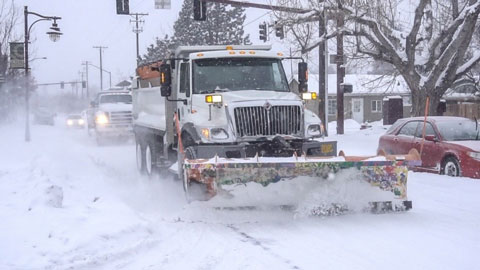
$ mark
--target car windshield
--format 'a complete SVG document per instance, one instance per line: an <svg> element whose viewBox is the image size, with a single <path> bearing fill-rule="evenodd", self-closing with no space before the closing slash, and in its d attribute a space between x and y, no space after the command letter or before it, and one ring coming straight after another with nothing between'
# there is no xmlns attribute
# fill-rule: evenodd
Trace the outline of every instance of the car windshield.
<svg viewBox="0 0 480 270"><path fill-rule="evenodd" d="M475 140L479 140L479 133L480 127L472 120L463 120L459 121L447 121L437 122L437 126L445 141L458 141Z"/></svg>
<svg viewBox="0 0 480 270"><path fill-rule="evenodd" d="M124 103L131 104L132 102L132 97L131 95L123 94L125 95L119 94L109 94L105 95L101 95L100 98L100 102L101 104L106 103Z"/></svg>
<svg viewBox="0 0 480 270"><path fill-rule="evenodd" d="M70 115L69 114L68 119L81 119L81 116L79 115Z"/></svg>
<svg viewBox="0 0 480 270"><path fill-rule="evenodd" d="M193 61L193 92L198 94L225 91L254 90L281 91L289 91L287 80L280 60L273 58L217 58L213 59L201 59Z"/></svg>

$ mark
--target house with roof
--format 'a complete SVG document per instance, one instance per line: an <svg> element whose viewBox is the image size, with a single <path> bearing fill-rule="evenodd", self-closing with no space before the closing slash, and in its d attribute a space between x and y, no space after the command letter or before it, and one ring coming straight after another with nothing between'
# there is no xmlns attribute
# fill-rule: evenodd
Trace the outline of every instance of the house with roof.
<svg viewBox="0 0 480 270"><path fill-rule="evenodd" d="M383 100L389 97L401 98L403 102L403 117L409 117L411 113L411 97L407 84L400 75L396 77L385 75L357 74L347 74L343 83L352 85L352 93L344 93L344 107L345 119L353 119L359 123L370 122L382 120L383 116ZM337 85L336 74L329 74L327 82L328 100L328 121L336 121L337 117ZM319 85L318 74L309 74L308 91L318 93ZM311 100L306 103L307 108L318 114L319 108L319 99ZM289 83L292 90L298 92L298 82L294 79Z"/></svg>

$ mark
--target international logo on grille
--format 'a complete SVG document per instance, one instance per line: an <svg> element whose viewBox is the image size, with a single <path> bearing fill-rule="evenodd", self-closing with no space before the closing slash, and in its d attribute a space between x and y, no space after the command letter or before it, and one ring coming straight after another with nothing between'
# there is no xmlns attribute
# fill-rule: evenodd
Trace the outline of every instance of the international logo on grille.
<svg viewBox="0 0 480 270"><path fill-rule="evenodd" d="M272 107L272 105L267 101L263 106L265 110L269 111Z"/></svg>

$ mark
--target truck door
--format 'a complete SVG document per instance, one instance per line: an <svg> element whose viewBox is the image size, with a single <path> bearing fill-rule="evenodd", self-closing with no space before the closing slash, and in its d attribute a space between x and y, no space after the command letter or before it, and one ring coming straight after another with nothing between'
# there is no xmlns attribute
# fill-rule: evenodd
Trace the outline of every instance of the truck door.
<svg viewBox="0 0 480 270"><path fill-rule="evenodd" d="M191 106L191 102L190 95L191 97L190 78L190 62L181 61L179 65L179 73L177 77L178 89L177 95L177 99L185 99L187 100L186 104L182 102L178 102L177 107L177 112L179 116L181 123L185 115L190 113Z"/></svg>

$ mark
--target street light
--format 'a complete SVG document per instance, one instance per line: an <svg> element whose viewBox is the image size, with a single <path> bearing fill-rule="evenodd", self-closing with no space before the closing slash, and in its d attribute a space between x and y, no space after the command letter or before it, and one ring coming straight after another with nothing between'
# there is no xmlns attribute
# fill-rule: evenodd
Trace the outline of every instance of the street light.
<svg viewBox="0 0 480 270"><path fill-rule="evenodd" d="M46 57L37 57L29 60L30 62L30 63L36 60L45 60L48 58Z"/></svg>
<svg viewBox="0 0 480 270"><path fill-rule="evenodd" d="M52 25L47 33L52 41L57 42L62 34L56 22L56 21L61 19L61 17L51 16L46 16L33 12L28 11L28 6L24 6L24 21L25 31L24 35L25 41L24 40L25 54L25 90L26 116L25 137L25 141L28 142L30 141L29 109L30 111L29 104L29 59L28 48L29 42L30 32L32 28L37 22L44 21L53 21ZM28 23L28 15L34 15L40 17L30 25Z"/></svg>

